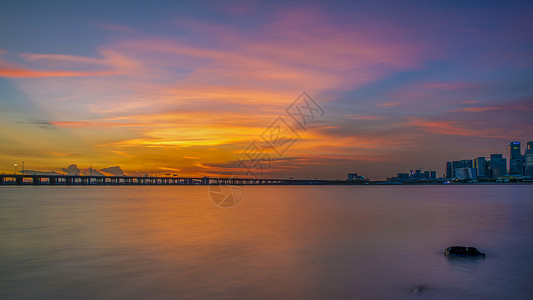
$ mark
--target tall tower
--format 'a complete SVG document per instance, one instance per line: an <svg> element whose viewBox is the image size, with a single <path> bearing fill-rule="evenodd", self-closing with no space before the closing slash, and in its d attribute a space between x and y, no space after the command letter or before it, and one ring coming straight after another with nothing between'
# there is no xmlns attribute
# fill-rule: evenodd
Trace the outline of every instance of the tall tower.
<svg viewBox="0 0 533 300"><path fill-rule="evenodd" d="M533 141L531 141L527 143L527 149L526 149L524 157L525 173L526 176L533 176Z"/></svg>
<svg viewBox="0 0 533 300"><path fill-rule="evenodd" d="M521 146L520 142L516 141L512 142L510 142L508 143L509 149L509 158L511 159L515 159L521 156L521 152L520 150Z"/></svg>
<svg viewBox="0 0 533 300"><path fill-rule="evenodd" d="M521 151L520 142L516 141L508 143L509 149L509 174L514 175L524 175L524 159L522 155L521 156Z"/></svg>
<svg viewBox="0 0 533 300"><path fill-rule="evenodd" d="M485 178L487 175L487 162L485 157L478 157L474 159L474 167L476 170L478 178Z"/></svg>
<svg viewBox="0 0 533 300"><path fill-rule="evenodd" d="M490 157L490 174L492 178L496 178L507 175L506 174L506 167L507 163L505 157L504 159L502 154L491 154Z"/></svg>

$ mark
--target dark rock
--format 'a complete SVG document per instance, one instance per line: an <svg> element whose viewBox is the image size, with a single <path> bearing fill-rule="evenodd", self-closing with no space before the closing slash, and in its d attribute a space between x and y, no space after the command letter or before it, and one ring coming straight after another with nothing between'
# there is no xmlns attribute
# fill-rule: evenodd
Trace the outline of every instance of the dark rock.
<svg viewBox="0 0 533 300"><path fill-rule="evenodd" d="M454 246L450 246L444 250L444 254L447 256L464 257L485 257L485 253L480 252L479 250L474 247Z"/></svg>
<svg viewBox="0 0 533 300"><path fill-rule="evenodd" d="M421 293L426 291L427 289L427 287L423 285L421 285L410 289L410 291L411 293L416 295L417 294L421 294Z"/></svg>

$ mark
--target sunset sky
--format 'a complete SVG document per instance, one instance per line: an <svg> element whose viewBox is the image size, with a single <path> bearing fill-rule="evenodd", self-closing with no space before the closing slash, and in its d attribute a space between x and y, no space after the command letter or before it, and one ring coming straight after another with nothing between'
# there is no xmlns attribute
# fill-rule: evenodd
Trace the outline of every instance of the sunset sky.
<svg viewBox="0 0 533 300"><path fill-rule="evenodd" d="M243 174L235 159L279 117L287 121L300 137L283 154L270 153L270 168L265 169L264 176L286 177L346 178L347 173L360 173L372 179L381 179L414 169L436 170L439 177L444 172L445 162L499 153L508 156L507 143L512 140L527 142L533 140L533 2L529 1L29 1L0 1L0 172L12 173L15 162L29 170L58 172L74 163L81 169L120 166L127 174L168 173L190 176ZM324 116L305 131L292 122L285 110L305 90L324 110Z"/></svg>

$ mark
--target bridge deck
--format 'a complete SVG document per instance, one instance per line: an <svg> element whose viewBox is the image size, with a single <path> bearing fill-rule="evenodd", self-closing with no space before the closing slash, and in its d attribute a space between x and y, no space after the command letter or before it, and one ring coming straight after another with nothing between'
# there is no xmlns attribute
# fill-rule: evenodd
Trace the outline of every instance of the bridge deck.
<svg viewBox="0 0 533 300"><path fill-rule="evenodd" d="M354 182L350 182L338 180L297 179L247 178L227 178L205 177L151 177L129 176L93 176L71 175L58 175L0 174L0 185L290 185L313 185L336 184L357 184Z"/></svg>

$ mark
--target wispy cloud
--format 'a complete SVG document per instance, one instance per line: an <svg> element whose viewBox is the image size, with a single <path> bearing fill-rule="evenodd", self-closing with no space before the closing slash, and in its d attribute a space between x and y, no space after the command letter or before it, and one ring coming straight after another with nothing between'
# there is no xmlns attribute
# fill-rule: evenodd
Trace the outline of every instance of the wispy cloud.
<svg viewBox="0 0 533 300"><path fill-rule="evenodd" d="M478 104L478 106L472 106L460 108L451 111L454 112L468 112L475 113L493 111L512 111L529 112L533 112L533 98L531 99L525 100L511 101L494 105L485 105L481 102L469 102L464 104Z"/></svg>
<svg viewBox="0 0 533 300"><path fill-rule="evenodd" d="M16 65L7 63L0 61L0 77L23 78L35 78L58 77L70 77L93 76L111 75L115 73L108 71L77 71L55 70L39 70L29 69Z"/></svg>
<svg viewBox="0 0 533 300"><path fill-rule="evenodd" d="M276 172L294 172L335 166L341 169L402 160L397 154L418 156L417 141L444 138L478 137L500 139L510 133L498 128L517 116L527 124L527 113L531 112L531 100L521 100L530 90L527 83L503 82L474 74L452 71L460 64L475 69L492 67L489 57L502 53L490 47L492 31L486 31L482 45L491 53L471 63L465 59L448 64L461 50L448 41L459 41L470 47L470 34L479 34L479 28L463 31L464 19L458 16L451 20L440 15L429 17L420 7L415 18L396 22L362 14L352 22L312 5L295 9L288 4L281 9L273 9L248 26L239 26L237 22L218 22L183 18L163 21L165 30L155 32L143 27L135 28L129 24L89 23L109 35L103 44L77 52L59 52L9 53L0 50L0 77L5 77L42 113L44 121L31 124L53 129L38 136L25 125L18 128L22 134L6 133L10 140L19 142L25 148L33 142L51 146L42 151L59 160L68 153L79 153L86 165L98 155L101 165L120 165L130 169L178 170L182 173L209 174L234 171L234 155L259 136L274 118L284 114L284 110L302 90L308 91L327 109L334 109L340 97L347 99L337 111L328 111L329 119L302 136L285 159L276 160ZM224 5L218 11L225 15L242 16L261 10L254 2L244 5ZM451 38L433 35L440 25ZM525 136L528 126L522 126L520 130L510 131ZM5 161L12 160L15 150L11 149ZM32 136L31 143L18 136Z"/></svg>
<svg viewBox="0 0 533 300"><path fill-rule="evenodd" d="M479 137L498 138L506 138L507 136L503 130L494 128L472 129L467 123L460 121L446 121L428 120L416 118L411 118L408 125L412 126L417 127L428 132L433 133L446 135L463 136Z"/></svg>

